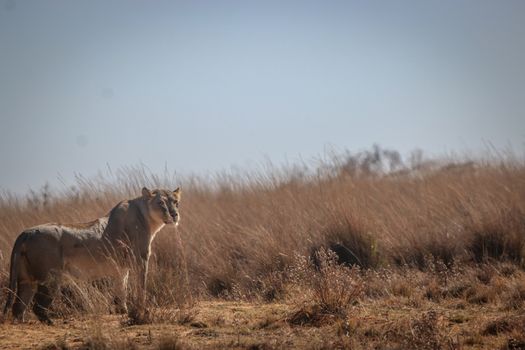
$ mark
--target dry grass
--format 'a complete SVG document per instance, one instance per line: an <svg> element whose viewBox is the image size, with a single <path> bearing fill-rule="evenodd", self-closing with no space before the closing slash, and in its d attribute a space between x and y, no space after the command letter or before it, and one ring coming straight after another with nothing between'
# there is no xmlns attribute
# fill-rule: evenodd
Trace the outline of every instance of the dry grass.
<svg viewBox="0 0 525 350"><path fill-rule="evenodd" d="M288 323L295 325L309 325L320 326L326 323L332 323L337 320L345 320L348 314L348 309L361 297L364 287L363 279L357 267L351 268L338 262L336 253L330 250L321 249L315 253L314 261L299 256L291 272L291 284L301 292L292 293L297 296L295 301L297 305L296 309L288 318Z"/></svg>
<svg viewBox="0 0 525 350"><path fill-rule="evenodd" d="M142 185L171 188L182 183L181 224L177 230L167 227L155 240L151 259L147 302L143 305L131 303L130 315L121 324L175 324L192 323L194 304L213 299L258 303L277 302L292 306L281 318L286 320L303 305L306 313L338 316L320 326L339 327L339 334L351 334L346 338L339 336L319 348L331 346L365 348L369 337L379 344L390 343L402 348L419 337L431 342L428 348L457 348L458 340L449 335L455 327L442 324L441 315L428 312L445 307L455 324L471 322L460 311L466 309L482 312L495 309L503 317L515 317L524 307L525 291L525 164L515 157L461 161L417 161L407 165L393 152L375 147L372 151L338 157L309 166L304 165L283 169L273 167L253 173L222 174L209 179L174 179L169 176L157 177L141 169L126 169L94 179L79 178L76 187L54 190L46 187L25 197L3 194L0 198L0 283L6 287L10 250L16 237L24 228L45 222L83 222L104 215L121 199L137 196ZM73 281L54 307L55 317L76 318L86 315L106 315L113 307L112 295L103 287ZM359 308L373 304L402 305L410 310L419 310L419 318L410 316L398 322L399 332L393 335L380 328L364 330L356 326L355 314L367 317ZM461 345L476 347L491 337L498 340L497 347L507 347L517 328L513 326L510 330L492 334L481 329L460 338ZM302 266L296 256L310 263L299 280L295 273ZM271 344L246 341L245 346L270 348ZM335 252L329 259L319 257L327 248ZM182 335L174 344L175 348L187 346ZM310 304L301 304L306 294ZM397 322L392 314L387 322ZM488 323L495 320L480 318Z"/></svg>

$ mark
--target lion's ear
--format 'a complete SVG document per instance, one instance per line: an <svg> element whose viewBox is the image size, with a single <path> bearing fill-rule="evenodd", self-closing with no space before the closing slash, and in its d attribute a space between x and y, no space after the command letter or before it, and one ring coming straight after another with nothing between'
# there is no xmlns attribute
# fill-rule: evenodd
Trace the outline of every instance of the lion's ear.
<svg viewBox="0 0 525 350"><path fill-rule="evenodd" d="M143 187L142 190L142 196L145 198L151 198L153 195L151 191L146 187Z"/></svg>
<svg viewBox="0 0 525 350"><path fill-rule="evenodd" d="M180 200L181 194L181 189L179 186L177 189L173 191L173 195L178 199Z"/></svg>

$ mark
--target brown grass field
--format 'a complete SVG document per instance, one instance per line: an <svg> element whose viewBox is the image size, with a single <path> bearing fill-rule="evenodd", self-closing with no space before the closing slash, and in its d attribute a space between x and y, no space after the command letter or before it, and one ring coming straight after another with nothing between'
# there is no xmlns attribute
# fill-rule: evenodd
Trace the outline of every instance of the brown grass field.
<svg viewBox="0 0 525 350"><path fill-rule="evenodd" d="M416 155L404 163L397 153L375 147L371 151L324 158L312 164L279 168L271 166L248 173L221 174L208 178L177 178L151 175L142 169L125 169L92 179L78 178L75 187L51 190L46 187L25 197L3 193L0 199L0 303L5 303L10 253L13 242L22 229L45 222L86 222L106 214L119 200L138 196L142 186L174 188L182 184L181 223L178 229L167 227L155 239L151 261L146 309L134 309L126 316L112 314L112 293L103 285L69 280L53 305L54 326L41 325L32 314L26 324L14 324L9 317L0 321L0 349L89 349L491 349L525 349L525 162L515 155L501 154L483 159L454 158L426 160Z"/></svg>

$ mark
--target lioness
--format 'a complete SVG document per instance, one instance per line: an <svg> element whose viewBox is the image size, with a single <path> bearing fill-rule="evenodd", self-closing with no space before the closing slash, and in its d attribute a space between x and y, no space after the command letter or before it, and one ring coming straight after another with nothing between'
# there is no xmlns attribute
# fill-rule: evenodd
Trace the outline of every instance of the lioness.
<svg viewBox="0 0 525 350"><path fill-rule="evenodd" d="M170 191L157 189L152 191L143 187L141 197L120 202L106 216L88 223L67 225L50 223L38 226L23 231L16 240L11 255L10 277L9 286L10 290L4 310L4 316L11 306L15 319L23 321L26 307L35 295L33 310L40 321L51 324L47 310L58 287L61 275L65 272L79 278L93 280L108 277L117 281L116 291L121 313L126 311L126 294L128 274L131 268L139 273L141 290L144 294L152 242L157 232L167 224L178 224L179 220L178 208L181 194L180 188Z"/></svg>

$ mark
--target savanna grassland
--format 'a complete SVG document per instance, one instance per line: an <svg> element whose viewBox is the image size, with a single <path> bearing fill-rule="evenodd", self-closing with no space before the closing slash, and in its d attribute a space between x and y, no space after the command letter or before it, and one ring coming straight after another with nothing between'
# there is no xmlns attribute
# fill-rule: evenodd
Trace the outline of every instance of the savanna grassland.
<svg viewBox="0 0 525 350"><path fill-rule="evenodd" d="M510 154L491 155L484 159L467 158L426 159L416 152L406 161L396 152L375 147L369 151L330 157L310 163L284 167L266 166L257 171L219 174L208 178L178 178L151 175L143 169L124 169L91 179L78 178L76 186L30 192L26 197L3 194L0 200L0 280L3 291L0 302L5 303L10 251L15 238L24 228L46 222L84 222L104 215L120 200L138 196L142 186L174 188L182 184L181 222L178 228L166 227L155 239L151 261L146 307L134 307L132 297L129 315L114 315L111 289L105 284L68 280L52 309L55 325L40 325L32 315L26 324L13 324L9 317L0 323L0 348L93 349L232 349L525 349L525 162Z"/></svg>

